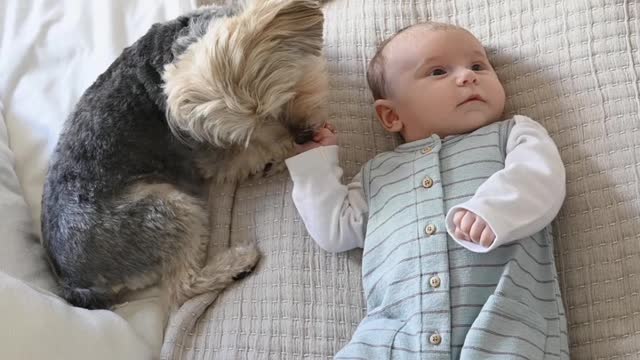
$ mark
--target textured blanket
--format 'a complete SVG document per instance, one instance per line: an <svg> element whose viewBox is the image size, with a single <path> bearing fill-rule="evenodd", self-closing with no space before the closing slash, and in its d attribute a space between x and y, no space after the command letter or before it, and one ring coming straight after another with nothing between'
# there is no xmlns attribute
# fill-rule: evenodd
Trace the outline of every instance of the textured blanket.
<svg viewBox="0 0 640 360"><path fill-rule="evenodd" d="M640 178L640 134L638 130L640 103L639 5L632 0L519 0L405 0L401 1L335 0L325 2L325 49L330 71L330 121L338 127L341 162L348 181L366 160L395 146L396 140L384 132L375 119L364 74L377 43L400 28L419 21L432 20L452 22L470 29L486 46L508 95L507 113L528 115L546 127L558 146L567 170L567 199L554 225L556 260L568 316L571 354L574 359L640 358ZM224 246L248 239L258 242L264 257L254 274L233 286L215 300L206 294L189 302L169 322L162 354L166 359L328 359L347 342L363 315L359 250L337 255L324 252L309 238L291 200L291 183L286 173L269 179L227 187L214 195L218 210L212 215L215 226L211 247Z"/></svg>

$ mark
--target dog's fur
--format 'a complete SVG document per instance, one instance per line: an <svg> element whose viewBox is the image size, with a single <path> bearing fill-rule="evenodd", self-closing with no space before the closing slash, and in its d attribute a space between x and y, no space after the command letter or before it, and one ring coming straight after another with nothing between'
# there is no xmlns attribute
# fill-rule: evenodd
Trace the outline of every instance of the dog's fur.
<svg viewBox="0 0 640 360"><path fill-rule="evenodd" d="M220 290L255 267L259 254L254 244L230 248L215 255L209 265L204 266L209 236L206 196L209 182L236 181L252 176L264 176L284 168L283 159L292 155L294 141L305 142L326 119L325 102L327 86L324 64L321 56L323 15L317 1L305 0L260 1L239 12L217 8L207 8L166 23L158 24L122 54L83 95L65 125L50 164L43 195L42 231L43 242L65 298L74 305L90 308L106 308L117 302L123 290L142 288L161 281L170 294L169 303L178 306L191 297L204 292Z"/></svg>

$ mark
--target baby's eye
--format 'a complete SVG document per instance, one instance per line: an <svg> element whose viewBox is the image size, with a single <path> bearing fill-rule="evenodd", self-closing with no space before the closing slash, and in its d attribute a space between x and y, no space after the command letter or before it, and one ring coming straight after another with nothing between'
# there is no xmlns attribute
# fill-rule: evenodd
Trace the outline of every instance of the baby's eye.
<svg viewBox="0 0 640 360"><path fill-rule="evenodd" d="M475 64L471 66L471 70L474 71L480 71L484 69L483 65L481 64Z"/></svg>
<svg viewBox="0 0 640 360"><path fill-rule="evenodd" d="M430 74L432 76L441 76L446 74L446 70L445 70L441 68L437 68L437 69L432 70Z"/></svg>

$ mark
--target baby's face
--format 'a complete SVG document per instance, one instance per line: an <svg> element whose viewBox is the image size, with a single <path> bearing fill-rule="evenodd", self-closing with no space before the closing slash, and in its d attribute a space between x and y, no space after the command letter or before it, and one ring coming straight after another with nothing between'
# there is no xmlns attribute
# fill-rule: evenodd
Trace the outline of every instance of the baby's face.
<svg viewBox="0 0 640 360"><path fill-rule="evenodd" d="M504 109L505 99L505 92L486 55L484 48L474 36L462 30L431 30L418 26L400 34L388 44L385 50L386 63L385 69L394 108L402 124L401 134L406 142L422 139L435 133L441 137L470 132L500 119Z"/></svg>

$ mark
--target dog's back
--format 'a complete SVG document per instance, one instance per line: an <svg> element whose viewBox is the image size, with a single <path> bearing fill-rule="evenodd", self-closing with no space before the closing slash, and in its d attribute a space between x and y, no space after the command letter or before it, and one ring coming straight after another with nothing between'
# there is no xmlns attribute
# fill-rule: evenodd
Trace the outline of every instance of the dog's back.
<svg viewBox="0 0 640 360"><path fill-rule="evenodd" d="M286 157L293 152L293 142L301 133L312 134L326 119L324 103L327 86L324 64L321 58L323 14L316 0L277 0L255 2L239 15L209 26L211 19L234 12L211 8L154 27L120 56L104 74L88 89L67 121L52 159L43 194L42 231L44 244L66 299L75 305L91 308L103 308L112 304L121 290L142 288L161 280L167 284L171 304L179 305L187 299L201 293L221 290L254 267L260 257L254 243L250 243L217 252L204 268L210 231L201 176L226 180L241 180L251 175L268 173L273 164L282 166ZM190 147L180 140L191 140Z"/></svg>
<svg viewBox="0 0 640 360"><path fill-rule="evenodd" d="M199 16L210 17L216 13L199 13L154 26L142 38L125 50L82 96L66 123L52 158L43 193L42 229L43 241L53 267L59 278L64 297L75 305L92 308L107 306L113 295L111 284L122 284L143 273L155 274L167 253L176 252L175 238L182 236L184 223L175 207L184 207L188 213L193 205L203 207L197 200L202 183L197 173L191 149L172 135L166 120L166 97L163 93L161 76L164 65L173 61L176 51L186 48L184 39ZM164 191L191 194L194 198L170 200L164 197ZM140 184L172 184L145 193L138 191ZM202 215L190 214L196 222Z"/></svg>

